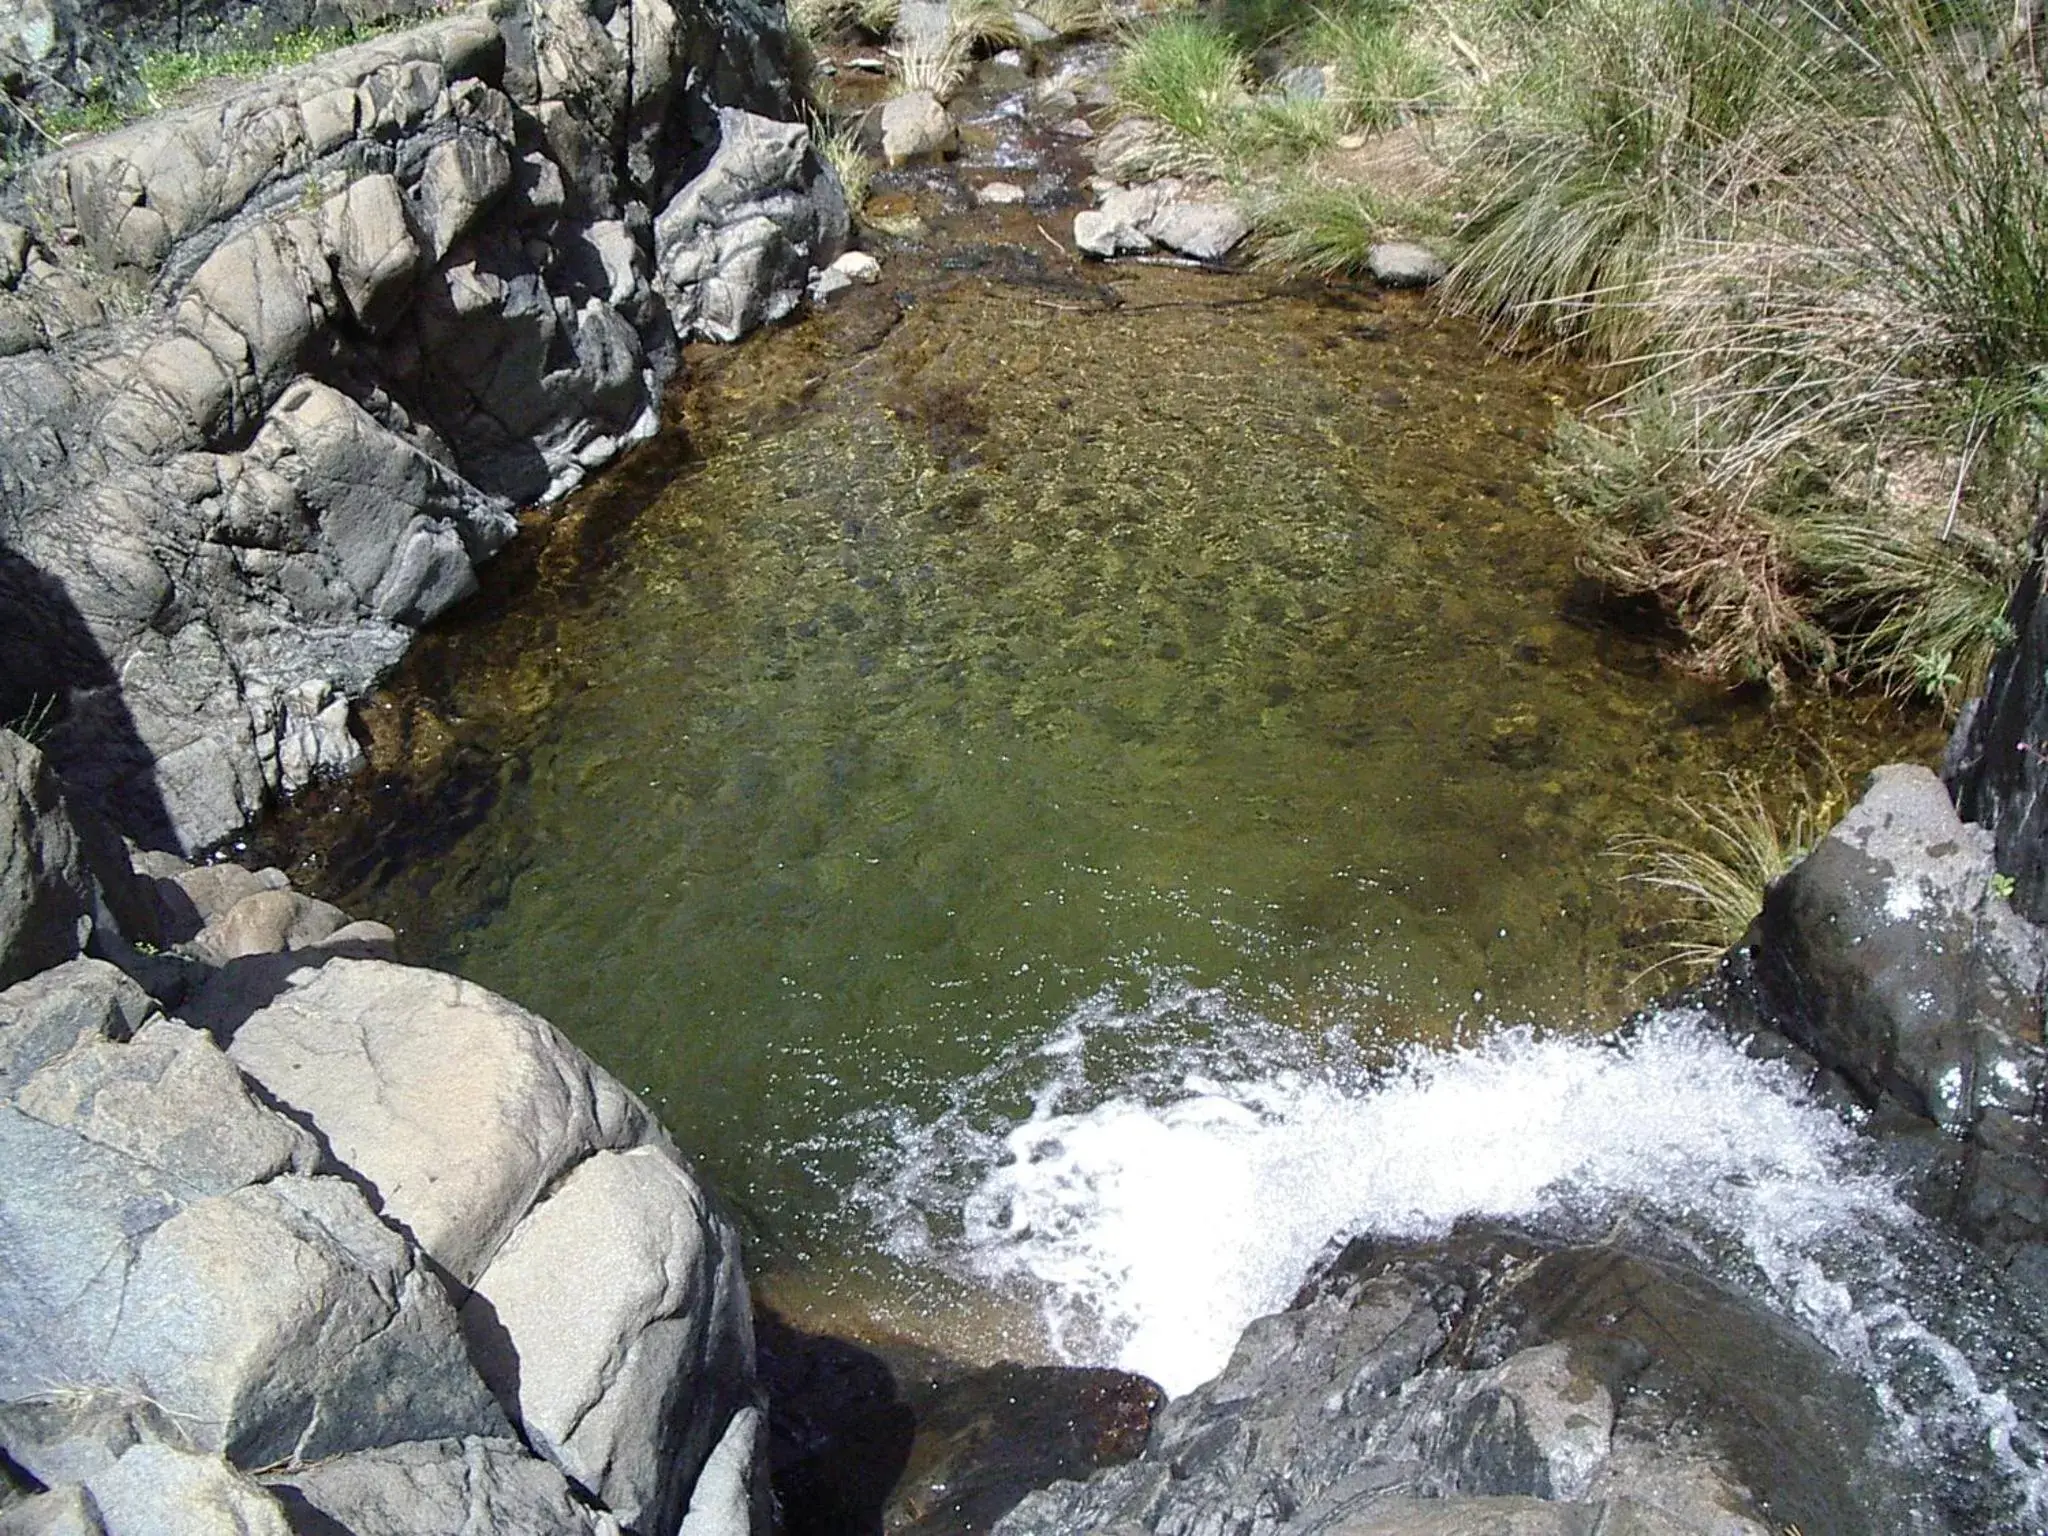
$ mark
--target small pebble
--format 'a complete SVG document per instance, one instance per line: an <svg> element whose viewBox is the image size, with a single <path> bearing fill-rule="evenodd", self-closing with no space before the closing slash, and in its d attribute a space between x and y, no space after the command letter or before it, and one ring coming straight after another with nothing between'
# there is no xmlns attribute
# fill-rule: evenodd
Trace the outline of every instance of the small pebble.
<svg viewBox="0 0 2048 1536"><path fill-rule="evenodd" d="M994 181L979 187L975 193L976 200L982 205L1014 205L1023 203L1026 199L1025 189L1014 183L1003 181Z"/></svg>

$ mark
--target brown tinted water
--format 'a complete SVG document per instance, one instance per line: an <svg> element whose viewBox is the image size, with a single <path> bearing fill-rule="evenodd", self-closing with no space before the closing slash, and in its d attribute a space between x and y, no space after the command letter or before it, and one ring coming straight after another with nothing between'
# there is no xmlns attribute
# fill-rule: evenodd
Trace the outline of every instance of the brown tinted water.
<svg viewBox="0 0 2048 1536"><path fill-rule="evenodd" d="M1575 577L1572 545L1534 479L1542 441L1573 380L1499 355L1423 301L1160 268L1072 269L1020 213L966 218L938 254L893 256L882 286L840 299L819 318L699 360L677 431L516 545L480 602L423 642L369 714L382 779L305 808L278 831L316 890L400 928L408 959L450 967L540 1010L645 1095L752 1226L757 1256L805 1316L909 1315L943 1336L923 1281L880 1256L873 1212L849 1195L890 1158L895 1127L956 1101L958 1086L1085 1010L1138 1015L1183 987L1321 1048L1383 1053L1513 1020L1592 1030L1613 1023L1654 951L1655 912L1621 887L1610 845L1620 833L1684 830L1680 799L1712 797L1730 771L1782 786L1828 755L1845 771L1937 749L1933 728L1869 699L1811 698L1781 709L1678 678L1648 634ZM997 1121L1029 1109L1026 1085L994 1087L977 1111ZM994 1301L965 1330L1001 1334L1009 1314ZM1204 1009L1166 1009L1166 1027L1207 1028Z"/></svg>

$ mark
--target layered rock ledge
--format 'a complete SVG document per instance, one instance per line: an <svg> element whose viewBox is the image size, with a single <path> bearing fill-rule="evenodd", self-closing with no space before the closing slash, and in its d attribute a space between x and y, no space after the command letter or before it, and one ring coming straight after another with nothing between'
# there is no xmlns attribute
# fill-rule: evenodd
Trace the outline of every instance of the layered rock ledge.
<svg viewBox="0 0 2048 1536"><path fill-rule="evenodd" d="M618 1532L735 1536L769 1528L765 1421L737 1237L646 1107L542 1020L476 985L391 961L392 934L292 891L280 874L138 854L75 826L36 750L0 731L0 848L10 852L0 891L0 1188L0 1453L0 1529L148 1536L163 1532Z"/></svg>
<svg viewBox="0 0 2048 1536"><path fill-rule="evenodd" d="M447 15L44 156L0 194L0 699L0 718L47 714L46 748L72 790L144 846L188 853L247 823L273 794L358 762L346 706L397 660L412 633L475 588L474 567L514 533L516 508L556 496L655 427L680 338L728 339L789 312L846 239L845 203L796 118L781 13L741 0L524 1Z"/></svg>

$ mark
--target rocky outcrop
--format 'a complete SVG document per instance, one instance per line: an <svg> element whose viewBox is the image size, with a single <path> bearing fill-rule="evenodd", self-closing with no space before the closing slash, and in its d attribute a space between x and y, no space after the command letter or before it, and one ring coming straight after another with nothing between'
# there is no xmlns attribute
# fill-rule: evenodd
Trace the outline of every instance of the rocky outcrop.
<svg viewBox="0 0 2048 1536"><path fill-rule="evenodd" d="M1003 1536L1073 1536L1102 1531L1427 1536L1453 1532L1559 1533L1626 1531L1648 1536L1764 1536L1792 1526L1811 1535L1918 1529L1910 1484L1884 1458L1880 1408L1866 1384L1784 1320L1694 1275L1606 1247L1558 1246L1510 1231L1478 1229L1437 1244L1352 1243L1311 1280L1290 1310L1251 1324L1223 1376L1168 1405L1137 1462L1029 1496L995 1527Z"/></svg>
<svg viewBox="0 0 2048 1536"><path fill-rule="evenodd" d="M2022 1285L2048 1294L2048 1054L2043 1035L2044 994L2048 994L2048 935L2014 911L2012 882L1998 872L1992 834L1962 820L1941 783L1924 767L1892 766L1874 772L1864 796L1808 857L1769 889L1760 915L1702 997L1762 1054L1792 1058L1841 1101L1871 1111L1865 1126L1897 1152L1917 1203L1982 1247Z"/></svg>
<svg viewBox="0 0 2048 1536"><path fill-rule="evenodd" d="M139 856L120 893L93 893L92 948L123 960L150 987L80 948L74 927L50 967L0 992L0 1189L0 1453L44 1490L5 1516L11 1529L423 1532L766 1532L769 1518L761 1404L737 1240L646 1108L541 1020L480 987L389 961L390 933L295 894L276 872L186 866L162 854ZM116 925L113 910L145 914L156 939ZM0 732L0 749L35 767L33 749Z"/></svg>
<svg viewBox="0 0 2048 1536"><path fill-rule="evenodd" d="M846 239L844 203L795 117L779 20L744 4L534 0L495 19L480 10L447 16L48 155L24 169L0 209L0 498L0 719L55 699L45 747L70 786L146 846L187 851L244 824L270 795L359 763L346 706L401 655L411 634L475 588L474 568L514 533L516 507L559 495L654 426L681 336L728 338L788 312Z"/></svg>
<svg viewBox="0 0 2048 1536"><path fill-rule="evenodd" d="M1201 261L1218 262L1241 243L1250 231L1249 223L1233 203L1190 187L1171 177L1141 185L1110 190L1096 209L1084 210L1074 217L1074 237L1077 248L1088 255L1104 258L1146 252L1158 247Z"/></svg>

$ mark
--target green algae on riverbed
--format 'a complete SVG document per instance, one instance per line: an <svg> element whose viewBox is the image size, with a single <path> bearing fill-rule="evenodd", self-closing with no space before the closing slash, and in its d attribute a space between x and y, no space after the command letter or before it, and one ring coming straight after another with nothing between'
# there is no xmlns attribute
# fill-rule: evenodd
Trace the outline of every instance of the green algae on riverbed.
<svg viewBox="0 0 2048 1536"><path fill-rule="evenodd" d="M1379 1052L1499 1019L1606 1024L1649 959L1605 849L1619 832L1677 830L1676 797L1709 795L1729 769L1781 783L1823 749L1852 770L1934 744L1872 701L1821 701L1778 711L1673 680L1649 642L1598 614L1531 474L1565 382L1486 352L1476 332L1404 299L1278 291L1241 277L1119 269L1113 291L1001 243L937 271L901 267L836 314L722 355L691 406L696 459L620 528L602 489L526 567L523 599L488 601L421 645L372 719L405 719L444 750L384 793L435 818L413 841L364 795L293 834L327 861L323 894L401 927L407 958L451 967L542 1012L658 1104L680 1142L753 1220L770 1261L829 1275L872 1245L845 1193L887 1146L887 1110L930 1113L952 1085L1101 996L1139 1006L1171 977L1315 1039L1334 1032Z"/></svg>

